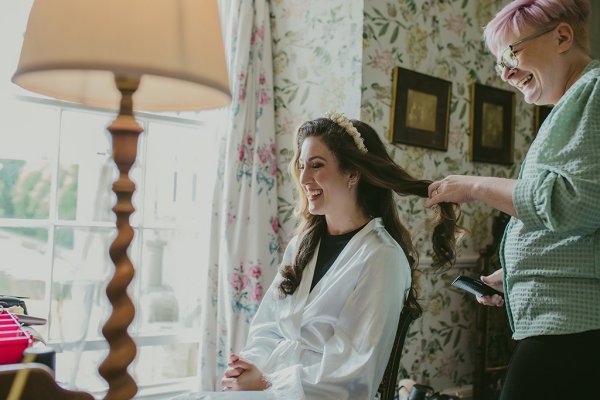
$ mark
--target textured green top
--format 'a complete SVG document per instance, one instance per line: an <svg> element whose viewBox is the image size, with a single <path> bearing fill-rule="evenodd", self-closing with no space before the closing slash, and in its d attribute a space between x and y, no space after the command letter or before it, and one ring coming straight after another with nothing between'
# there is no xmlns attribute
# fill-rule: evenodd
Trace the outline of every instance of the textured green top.
<svg viewBox="0 0 600 400"><path fill-rule="evenodd" d="M586 67L581 76L557 103L542 125L524 160L512 197L518 217L510 220L505 232L500 252L503 267L507 309L514 339L521 339L531 336L575 333L600 328L600 61L594 60Z"/></svg>

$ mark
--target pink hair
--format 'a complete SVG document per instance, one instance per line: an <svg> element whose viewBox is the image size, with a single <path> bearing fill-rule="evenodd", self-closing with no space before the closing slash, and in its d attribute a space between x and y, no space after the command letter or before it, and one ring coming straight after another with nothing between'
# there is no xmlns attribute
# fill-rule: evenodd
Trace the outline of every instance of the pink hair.
<svg viewBox="0 0 600 400"><path fill-rule="evenodd" d="M484 30L485 43L493 54L497 55L500 50L500 46L505 45L510 34L519 35L522 30L528 27L542 29L563 22L570 24L574 31L576 45L589 54L589 42L587 28L591 8L589 0L515 0L503 8L487 25Z"/></svg>

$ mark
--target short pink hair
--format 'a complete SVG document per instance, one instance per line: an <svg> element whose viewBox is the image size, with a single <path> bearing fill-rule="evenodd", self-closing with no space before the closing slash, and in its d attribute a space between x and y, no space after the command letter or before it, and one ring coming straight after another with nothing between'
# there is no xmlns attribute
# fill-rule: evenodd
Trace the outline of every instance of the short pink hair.
<svg viewBox="0 0 600 400"><path fill-rule="evenodd" d="M487 25L484 30L484 36L486 44L492 53L496 56L500 50L499 47L506 42L507 37L511 34L519 35L522 29L529 27L541 29L563 22L568 23L573 28L575 44L589 55L589 41L587 28L591 10L590 0L515 0L503 8Z"/></svg>

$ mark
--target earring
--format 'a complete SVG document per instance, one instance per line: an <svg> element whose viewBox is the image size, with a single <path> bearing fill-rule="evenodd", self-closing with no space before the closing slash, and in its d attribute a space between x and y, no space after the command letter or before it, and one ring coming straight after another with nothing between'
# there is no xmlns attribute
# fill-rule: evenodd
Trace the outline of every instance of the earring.
<svg viewBox="0 0 600 400"><path fill-rule="evenodd" d="M348 181L348 190L351 191L352 189L353 184L352 183L351 181Z"/></svg>

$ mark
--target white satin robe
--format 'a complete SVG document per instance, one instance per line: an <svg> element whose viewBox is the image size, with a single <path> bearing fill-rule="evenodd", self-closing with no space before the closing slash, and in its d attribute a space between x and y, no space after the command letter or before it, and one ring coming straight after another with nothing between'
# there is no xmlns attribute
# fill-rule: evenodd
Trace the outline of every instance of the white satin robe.
<svg viewBox="0 0 600 400"><path fill-rule="evenodd" d="M246 346L239 354L257 365L267 376L272 385L265 397L290 400L311 399L373 399L382 379L393 344L402 306L411 282L410 268L405 253L385 229L380 217L372 220L350 240L329 270L309 294L318 251L304 271L300 285L292 296L280 299L278 287L282 277L278 274L265 296L252 322ZM282 265L289 265L295 254L297 237L286 248Z"/></svg>

